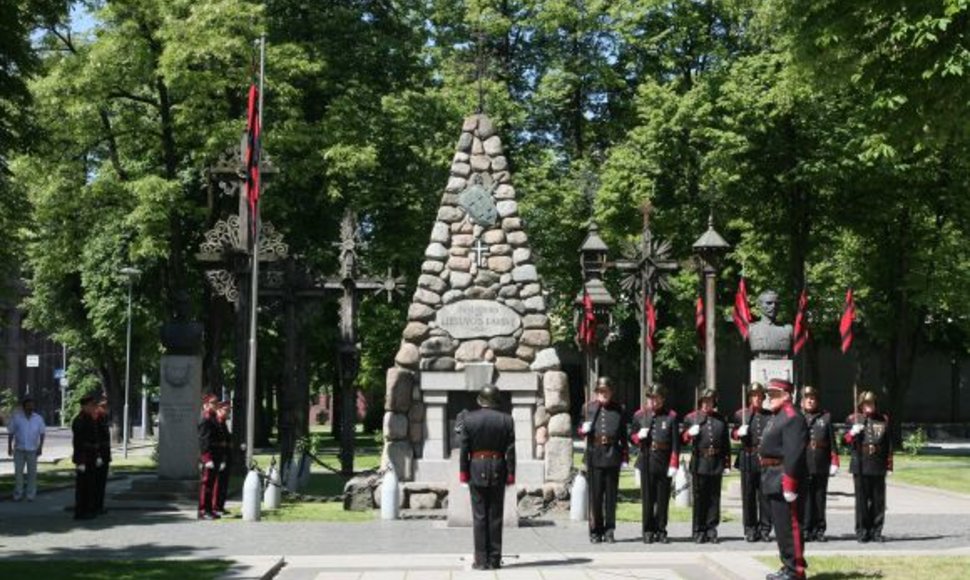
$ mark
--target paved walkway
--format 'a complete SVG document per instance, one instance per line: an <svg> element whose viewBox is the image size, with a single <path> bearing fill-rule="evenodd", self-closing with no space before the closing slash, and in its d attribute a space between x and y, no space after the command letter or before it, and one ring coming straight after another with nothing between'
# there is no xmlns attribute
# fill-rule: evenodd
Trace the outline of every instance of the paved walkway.
<svg viewBox="0 0 970 580"><path fill-rule="evenodd" d="M645 546L639 541L639 524L619 524L616 545L589 545L585 523L558 519L539 520L505 533L506 567L496 573L470 571L471 529L449 529L441 521L406 521L354 523L247 523L239 521L198 522L190 505L186 511L164 504L128 504L108 499L109 514L89 522L75 522L66 508L73 502L73 489L40 494L34 503L0 502L0 551L5 557L108 558L231 558L241 563L233 570L236 578L259 578L283 558L286 564L276 577L285 580L332 578L338 580L473 578L562 580L576 578L762 578L768 569L752 558L757 555L776 555L774 543L745 544L739 521L721 524L722 544L698 546L688 541L689 523L671 523L672 544ZM824 553L879 554L970 554L970 527L965 524L970 513L970 496L890 483L885 544L859 544L854 541L851 478L844 474L835 479L831 489L829 527L830 543L808 545L808 556ZM725 496L725 509L736 512L737 491L732 487ZM130 481L114 481L109 493L126 489Z"/></svg>

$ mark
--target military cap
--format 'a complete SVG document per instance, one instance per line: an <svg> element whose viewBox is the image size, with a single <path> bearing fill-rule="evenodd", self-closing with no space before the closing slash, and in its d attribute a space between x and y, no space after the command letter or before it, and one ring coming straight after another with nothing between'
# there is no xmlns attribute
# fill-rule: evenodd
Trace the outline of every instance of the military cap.
<svg viewBox="0 0 970 580"><path fill-rule="evenodd" d="M656 383L650 387L648 387L647 392L647 397L656 397L667 398L668 394L668 390L663 384Z"/></svg>
<svg viewBox="0 0 970 580"><path fill-rule="evenodd" d="M764 394L765 392L764 386L758 382L752 382L748 390L748 395L757 394Z"/></svg>
<svg viewBox="0 0 970 580"><path fill-rule="evenodd" d="M715 389L708 388L701 392L698 398L698 402L699 402L705 399L710 399L716 402L718 397Z"/></svg>
<svg viewBox="0 0 970 580"><path fill-rule="evenodd" d="M498 407L500 400L500 396L499 389L493 385L487 385L481 389L477 398L477 402L481 407L490 408Z"/></svg>
<svg viewBox="0 0 970 580"><path fill-rule="evenodd" d="M801 397L812 397L819 398L819 393L818 389L812 386L807 385L802 388L801 393Z"/></svg>
<svg viewBox="0 0 970 580"><path fill-rule="evenodd" d="M782 391L789 394L793 394L794 390L794 385L789 381L782 379L775 378L770 380L767 387L768 391L775 390Z"/></svg>
<svg viewBox="0 0 970 580"><path fill-rule="evenodd" d="M611 380L607 376L602 376L597 379L596 385L594 389L594 392L608 391L612 392L613 388Z"/></svg>
<svg viewBox="0 0 970 580"><path fill-rule="evenodd" d="M93 394L86 394L79 400L80 406L84 406L98 402L97 401L97 396Z"/></svg>
<svg viewBox="0 0 970 580"><path fill-rule="evenodd" d="M873 405L877 405L877 397L874 391L869 390L865 390L859 394L857 405L861 407L864 404L868 403Z"/></svg>

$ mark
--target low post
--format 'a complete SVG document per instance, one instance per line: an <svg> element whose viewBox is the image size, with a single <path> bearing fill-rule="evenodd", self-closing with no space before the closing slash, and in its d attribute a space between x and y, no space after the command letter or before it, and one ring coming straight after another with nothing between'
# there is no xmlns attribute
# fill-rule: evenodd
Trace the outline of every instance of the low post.
<svg viewBox="0 0 970 580"><path fill-rule="evenodd" d="M252 466L247 475L243 486L242 509L242 517L243 521L260 521L260 510L261 488L259 473Z"/></svg>
<svg viewBox="0 0 970 580"><path fill-rule="evenodd" d="M570 494L570 520L575 521L583 521L587 520L588 514L588 485L584 472L578 472L575 476Z"/></svg>
<svg viewBox="0 0 970 580"><path fill-rule="evenodd" d="M398 479L392 464L388 463L388 468L383 478L381 488L381 520L398 520L399 510Z"/></svg>

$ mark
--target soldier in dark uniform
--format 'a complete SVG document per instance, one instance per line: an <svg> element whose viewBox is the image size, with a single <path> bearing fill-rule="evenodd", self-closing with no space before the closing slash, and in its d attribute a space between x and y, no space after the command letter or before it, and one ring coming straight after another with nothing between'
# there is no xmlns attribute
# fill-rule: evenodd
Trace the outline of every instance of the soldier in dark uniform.
<svg viewBox="0 0 970 580"><path fill-rule="evenodd" d="M580 426L580 435L586 438L586 463L589 474L590 512L589 522L591 543L609 542L614 543L615 518L618 494L620 467L628 462L629 453L627 431L627 415L622 405L612 400L613 390L609 377L600 377L594 390L596 398L587 406L587 421Z"/></svg>
<svg viewBox="0 0 970 580"><path fill-rule="evenodd" d="M748 406L740 409L734 414L733 422L736 426L732 432L732 439L740 441L741 447L736 457L734 465L740 472L743 522L746 542L769 541L772 524L768 501L761 488L761 473L758 457L758 450L764 429L772 414L763 408L765 394L763 386L757 382L752 384L748 393Z"/></svg>
<svg viewBox="0 0 970 580"><path fill-rule="evenodd" d="M499 410L500 400L498 387L489 385L482 389L477 399L480 409L465 413L460 440L460 481L469 486L473 515L474 555L473 568L479 570L501 568L503 520L505 486L515 484L515 432L512 416Z"/></svg>
<svg viewBox="0 0 970 580"><path fill-rule="evenodd" d="M793 384L785 380L773 379L768 384L769 401L773 415L764 432L759 450L762 470L762 487L769 500L780 555L783 565L779 571L767 576L768 580L804 579L806 566L802 531L799 520L800 512L798 504L805 477L805 455L807 436L807 426L804 418L792 405Z"/></svg>
<svg viewBox="0 0 970 580"><path fill-rule="evenodd" d="M228 514L225 507L227 496L230 472L231 446L231 433L228 426L228 416L231 404L227 401L222 401L215 407L217 427L215 441L213 445L213 459L218 471L218 476L215 485L215 497L216 505L214 512L220 516Z"/></svg>
<svg viewBox="0 0 970 580"><path fill-rule="evenodd" d="M102 397L97 405L96 418L99 442L99 451L95 471L95 485L97 492L95 504L95 511L99 514L106 514L105 502L106 486L111 458L111 443L110 428L108 416L107 399Z"/></svg>
<svg viewBox="0 0 970 580"><path fill-rule="evenodd" d="M75 465L76 473L74 519L93 519L97 514L96 502L97 496L96 477L95 473L99 456L99 441L96 415L97 411L97 398L93 395L86 395L80 399L81 410L72 422L73 446L72 461Z"/></svg>
<svg viewBox="0 0 970 580"><path fill-rule="evenodd" d="M631 441L641 449L637 462L640 473L642 507L643 543L668 543L667 526L671 488L671 481L679 466L680 442L679 420L676 412L665 407L667 392L665 387L656 384L648 392L648 405L634 414Z"/></svg>
<svg viewBox="0 0 970 580"><path fill-rule="evenodd" d="M892 473L893 465L892 440L890 434L890 421L889 416L876 411L876 395L871 391L864 391L859 397L857 404L857 412L847 418L846 425L851 426L844 437L845 443L851 447L851 457L850 470L854 478L855 495L856 535L858 541L864 543L870 541L885 542L882 533L885 515L886 476Z"/></svg>
<svg viewBox="0 0 970 580"><path fill-rule="evenodd" d="M198 519L219 519L219 516L215 513L216 503L215 495L218 472L215 462L217 452L215 446L217 442L218 423L214 412L211 401L203 411L203 415L198 427L201 469L198 514Z"/></svg>
<svg viewBox="0 0 970 580"><path fill-rule="evenodd" d="M805 541L826 542L826 504L829 479L838 473L840 464L834 428L830 414L819 407L818 392L814 387L807 386L802 389L801 408L807 424L808 435L806 454L807 473L803 515Z"/></svg>
<svg viewBox="0 0 970 580"><path fill-rule="evenodd" d="M691 445L690 471L692 476L693 508L692 536L696 543L718 543L717 529L720 521L720 504L722 476L730 473L730 451L729 428L725 419L716 409L717 393L712 389L707 389L702 393L698 403L699 408L686 416L684 423L683 443Z"/></svg>

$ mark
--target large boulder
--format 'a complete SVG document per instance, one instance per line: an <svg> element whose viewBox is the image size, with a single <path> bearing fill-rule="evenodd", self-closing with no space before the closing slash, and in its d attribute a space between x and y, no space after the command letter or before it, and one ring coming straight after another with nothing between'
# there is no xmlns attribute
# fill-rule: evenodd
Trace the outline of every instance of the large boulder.
<svg viewBox="0 0 970 580"><path fill-rule="evenodd" d="M407 481L413 479L413 450L411 444L406 441L386 441L381 460L381 470L385 469L390 465L392 465L399 480Z"/></svg>
<svg viewBox="0 0 970 580"><path fill-rule="evenodd" d="M553 415L550 419L548 425L548 432L550 437L571 437L571 422L569 413L564 412Z"/></svg>
<svg viewBox="0 0 970 580"><path fill-rule="evenodd" d="M568 437L552 437L545 443L545 455L544 459L545 475L546 482L563 482L568 481L572 471L572 439Z"/></svg>
<svg viewBox="0 0 970 580"><path fill-rule="evenodd" d="M543 376L543 387L546 410L551 414L567 411L569 407L569 388L568 377L565 372L559 371L546 371Z"/></svg>
<svg viewBox="0 0 970 580"><path fill-rule="evenodd" d="M386 382L385 410L400 413L405 413L408 411L412 401L412 390L414 383L414 373L406 369L396 367L392 367L387 370Z"/></svg>

